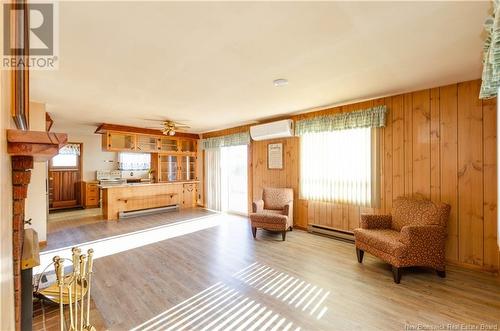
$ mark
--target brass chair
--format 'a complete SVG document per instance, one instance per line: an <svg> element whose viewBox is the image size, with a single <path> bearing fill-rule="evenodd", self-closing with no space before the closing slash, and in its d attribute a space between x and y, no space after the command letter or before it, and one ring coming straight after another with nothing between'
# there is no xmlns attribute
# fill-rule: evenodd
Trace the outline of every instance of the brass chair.
<svg viewBox="0 0 500 331"><path fill-rule="evenodd" d="M391 215L371 215L367 214L361 215L361 227L354 230L355 243L358 262L362 263L364 251L366 251L392 265L394 282L399 283L401 278L401 268L413 266L429 267L435 269L440 277L445 277L445 250L446 226L450 212L450 206L443 203L436 204L429 200L418 198L406 198L400 197L394 201Z"/></svg>
<svg viewBox="0 0 500 331"><path fill-rule="evenodd" d="M293 230L293 189L289 188L263 188L262 199L253 202L250 217L253 237L256 238L257 228L262 228L271 231L278 231L282 233L282 240L286 240L286 230Z"/></svg>

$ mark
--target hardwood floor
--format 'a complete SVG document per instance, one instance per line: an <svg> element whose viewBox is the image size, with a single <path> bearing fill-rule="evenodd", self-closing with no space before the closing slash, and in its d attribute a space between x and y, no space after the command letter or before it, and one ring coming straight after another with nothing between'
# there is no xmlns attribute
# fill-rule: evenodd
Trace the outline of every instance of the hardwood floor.
<svg viewBox="0 0 500 331"><path fill-rule="evenodd" d="M67 221L60 218L54 222L49 222L49 231L47 237L47 245L42 251L47 251L72 245L105 238L112 236L120 235L153 227L213 214L215 214L207 210L194 208L192 209L183 209L177 212L169 212L141 217L123 219L118 221L109 221L103 220L102 215L82 214L81 218L75 218L74 213L70 214Z"/></svg>
<svg viewBox="0 0 500 331"><path fill-rule="evenodd" d="M390 267L367 253L362 264L358 264L353 244L307 233L298 229L288 233L286 241L281 241L281 235L259 230L254 241L247 219L239 216L205 214L205 218L195 222L219 222L215 226L169 236L169 239L150 243L96 259L92 297L109 330L183 330L253 329L328 330L400 330L408 327L469 324L498 326L500 322L500 278L491 275L452 267L447 268L447 278L439 278L432 270L405 270L400 285L393 283ZM68 230L64 246L76 244L83 238L105 237L115 235L126 227L128 231L135 231L160 222L174 222L175 218L186 220L190 215L206 212L198 209L176 215L172 213L137 218L98 227L92 224ZM179 227L186 226L186 221L181 224L171 223L167 226L142 235L146 240L159 235L157 231L169 231L174 234Z"/></svg>

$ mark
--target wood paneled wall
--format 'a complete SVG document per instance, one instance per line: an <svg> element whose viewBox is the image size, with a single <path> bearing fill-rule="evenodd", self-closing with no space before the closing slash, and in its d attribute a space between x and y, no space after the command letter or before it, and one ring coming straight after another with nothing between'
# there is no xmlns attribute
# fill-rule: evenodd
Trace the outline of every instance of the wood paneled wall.
<svg viewBox="0 0 500 331"><path fill-rule="evenodd" d="M253 198L259 198L263 186L291 187L296 191L295 225L304 228L310 223L341 230L349 231L358 226L360 213L387 213L391 211L393 199L404 195L421 194L433 200L449 203L452 207L449 221L446 254L449 262L479 269L494 271L499 269L499 252L497 242L497 227L496 100L478 100L480 80L476 80L363 102L290 117L295 120L326 114L352 111L385 104L388 108L386 127L381 129L381 208L362 208L352 205L302 200L298 199L299 185L300 141L297 137L270 141L251 142ZM283 141L285 153L283 170L267 170L267 144Z"/></svg>

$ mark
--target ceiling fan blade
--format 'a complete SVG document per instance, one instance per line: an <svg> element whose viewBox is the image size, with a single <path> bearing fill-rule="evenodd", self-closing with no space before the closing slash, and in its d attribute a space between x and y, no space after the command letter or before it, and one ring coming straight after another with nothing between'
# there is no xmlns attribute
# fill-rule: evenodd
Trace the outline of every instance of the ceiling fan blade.
<svg viewBox="0 0 500 331"><path fill-rule="evenodd" d="M162 122L166 120L160 119L144 118L140 118L140 120L151 121Z"/></svg>

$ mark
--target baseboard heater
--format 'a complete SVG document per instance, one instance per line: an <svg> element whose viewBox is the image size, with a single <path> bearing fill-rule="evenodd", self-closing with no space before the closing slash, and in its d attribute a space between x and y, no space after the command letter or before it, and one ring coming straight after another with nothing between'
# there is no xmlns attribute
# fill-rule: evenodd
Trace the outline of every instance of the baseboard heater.
<svg viewBox="0 0 500 331"><path fill-rule="evenodd" d="M321 226L319 225L310 224L308 227L308 232L315 234L318 234L326 236L345 241L354 242L354 237L352 233Z"/></svg>
<svg viewBox="0 0 500 331"><path fill-rule="evenodd" d="M179 209L179 205L175 204L177 205L171 205L160 207L144 209L129 211L125 211L119 212L119 217L120 219L147 215L164 212L167 211L172 211L177 210Z"/></svg>

